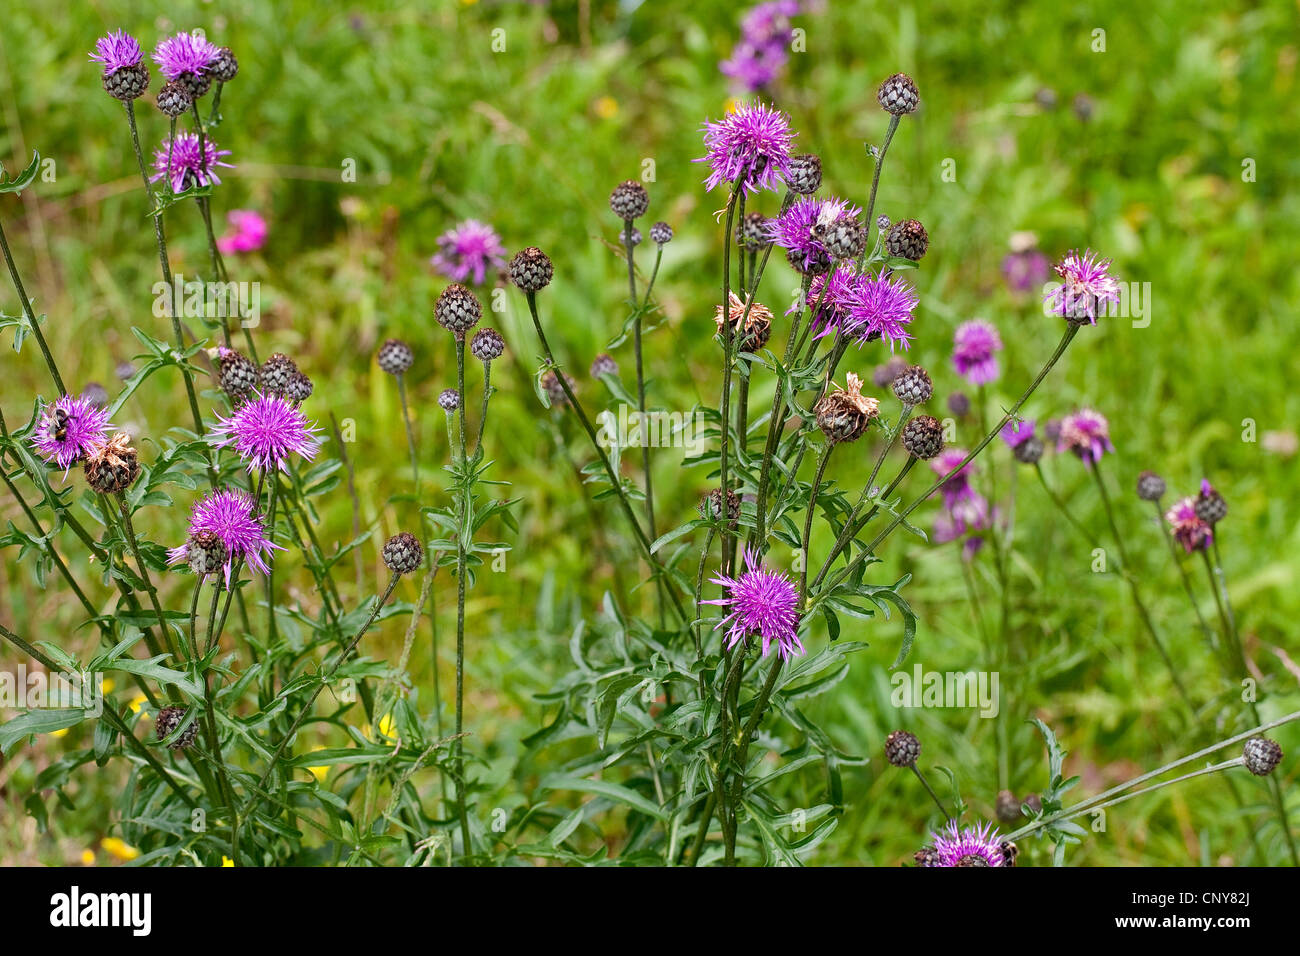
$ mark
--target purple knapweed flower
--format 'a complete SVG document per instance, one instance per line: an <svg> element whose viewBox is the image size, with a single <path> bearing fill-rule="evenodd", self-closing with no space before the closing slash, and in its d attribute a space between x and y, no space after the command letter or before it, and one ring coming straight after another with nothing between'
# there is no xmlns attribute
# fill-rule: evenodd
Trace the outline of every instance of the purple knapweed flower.
<svg viewBox="0 0 1300 956"><path fill-rule="evenodd" d="M1210 525L1197 516L1195 509L1195 498L1189 496L1178 501L1165 513L1165 519L1170 525L1175 540L1189 553L1199 550L1206 550L1213 541L1213 531Z"/></svg>
<svg viewBox="0 0 1300 956"><path fill-rule="evenodd" d="M753 7L741 20L741 36L730 59L719 64L720 71L732 79L738 89L749 92L757 92L767 86L779 76L789 58L789 47L794 35L790 18L799 13L800 5L798 0L773 0Z"/></svg>
<svg viewBox="0 0 1300 956"><path fill-rule="evenodd" d="M693 161L709 163L710 171L704 182L708 190L739 180L747 191L753 192L762 189L777 190L789 170L790 156L794 137L786 114L756 102L737 106L718 122L706 122L703 128L707 155Z"/></svg>
<svg viewBox="0 0 1300 956"><path fill-rule="evenodd" d="M940 867L1005 867L1006 859L997 830L988 824L963 828L959 828L955 820L934 836L934 847L939 857L934 865Z"/></svg>
<svg viewBox="0 0 1300 956"><path fill-rule="evenodd" d="M1085 408L1065 417L1061 422L1058 451L1070 450L1087 465L1095 464L1105 453L1115 451L1110 439L1108 421L1104 416L1092 409Z"/></svg>
<svg viewBox="0 0 1300 956"><path fill-rule="evenodd" d="M729 591L726 597L700 603L723 606L728 612L714 629L729 625L726 634L727 647L733 647L754 632L762 638L762 655L766 657L772 644L776 644L777 653L784 659L805 653L798 635L798 592L795 586L784 574L772 571L761 565L755 552L747 547L744 553L745 571L735 578L719 574L710 580Z"/></svg>
<svg viewBox="0 0 1300 956"><path fill-rule="evenodd" d="M996 355L1003 347L998 331L991 323L981 319L973 319L959 325L955 332L952 359L955 369L973 385L982 385L996 380L999 374L999 367Z"/></svg>
<svg viewBox="0 0 1300 956"><path fill-rule="evenodd" d="M822 241L827 228L843 216L858 217L861 211L858 207L839 199L806 197L796 201L778 217L767 220L765 228L769 240L787 251L787 258L793 267L803 273L825 273L833 257Z"/></svg>
<svg viewBox="0 0 1300 956"><path fill-rule="evenodd" d="M107 441L112 426L107 411L100 408L88 397L64 395L46 408L33 433L32 442L37 452L48 463L55 463L66 472L72 465L84 459Z"/></svg>
<svg viewBox="0 0 1300 956"><path fill-rule="evenodd" d="M196 77L201 76L219 55L219 48L198 33L186 33L182 32L159 43L152 56L168 80L176 80L186 74Z"/></svg>
<svg viewBox="0 0 1300 956"><path fill-rule="evenodd" d="M213 444L219 448L230 446L245 461L250 472L258 468L265 471L276 468L286 472L288 455L295 453L310 461L320 446L315 434L315 429L298 407L282 395L254 392L253 398L238 407L229 419L222 419L212 428Z"/></svg>
<svg viewBox="0 0 1300 956"><path fill-rule="evenodd" d="M962 448L950 447L944 449L930 461L931 470L944 481L940 489L946 507L951 510L956 502L970 497L975 493L970 484L970 477L974 470L973 462L962 464L970 452Z"/></svg>
<svg viewBox="0 0 1300 956"><path fill-rule="evenodd" d="M854 275L840 287L832 284L828 293L836 313L841 316L836 331L855 340L859 346L882 338L888 341L892 351L897 344L905 349L909 346L911 335L907 328L913 320L913 312L919 300L914 288L901 278L875 276L869 272ZM827 326L818 335L826 335L832 330Z"/></svg>
<svg viewBox="0 0 1300 956"><path fill-rule="evenodd" d="M1076 250L1071 251L1054 268L1062 283L1045 295L1045 303L1050 313L1061 316L1071 321L1081 323L1086 319L1089 324L1095 325L1099 307L1106 302L1118 305L1119 299L1119 282L1107 272L1113 260L1099 257L1090 249L1081 254Z"/></svg>
<svg viewBox="0 0 1300 956"><path fill-rule="evenodd" d="M1000 436L1007 445L1014 449L1033 436L1035 432L1035 419L1023 419L1018 421L1010 421L1000 431Z"/></svg>
<svg viewBox="0 0 1300 956"><path fill-rule="evenodd" d="M1011 291L1018 293L1027 293L1043 286L1050 274L1050 264L1045 254L1036 248L1010 252L1002 261L1001 272L1004 280Z"/></svg>
<svg viewBox="0 0 1300 956"><path fill-rule="evenodd" d="M137 66L143 58L143 52L137 40L123 31L111 32L97 40L94 53L89 56L91 60L103 64L103 76L107 78L121 68Z"/></svg>
<svg viewBox="0 0 1300 956"><path fill-rule="evenodd" d="M259 250L265 242L268 231L267 221L257 212L252 210L231 210L227 215L227 220L233 230L217 239L218 250L224 254L242 254Z"/></svg>
<svg viewBox="0 0 1300 956"><path fill-rule="evenodd" d="M472 277L473 284L483 284L489 269L497 270L504 267L506 250L499 236L491 226L475 219L469 219L460 223L437 238L438 251L430 260L432 267L440 273L456 282L466 282Z"/></svg>
<svg viewBox="0 0 1300 956"><path fill-rule="evenodd" d="M192 510L187 539L200 532L209 532L216 535L227 549L227 558L224 568L227 588L230 582L234 561L241 557L251 570L264 574L270 571L265 559L275 549L285 549L270 540L266 533L265 522L252 495L242 490L219 490L211 493L196 503ZM187 544L168 550L169 564L181 564L187 561Z"/></svg>
<svg viewBox="0 0 1300 956"><path fill-rule="evenodd" d="M180 193L193 186L205 186L222 182L216 172L216 167L234 168L221 159L230 155L230 151L218 149L211 137L205 137L201 154L198 134L188 131L177 132L173 142L164 141L155 153L153 182L165 177L173 193Z"/></svg>

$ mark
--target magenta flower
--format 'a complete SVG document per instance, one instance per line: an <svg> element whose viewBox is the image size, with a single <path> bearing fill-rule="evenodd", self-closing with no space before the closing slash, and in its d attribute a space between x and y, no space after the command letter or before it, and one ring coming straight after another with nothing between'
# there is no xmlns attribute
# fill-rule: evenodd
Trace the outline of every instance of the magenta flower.
<svg viewBox="0 0 1300 956"><path fill-rule="evenodd" d="M252 210L231 210L227 215L227 220L233 230L218 238L217 243L219 250L224 254L241 254L256 251L264 245L268 230L267 222L260 214Z"/></svg>
<svg viewBox="0 0 1300 956"><path fill-rule="evenodd" d="M196 503L192 510L187 539L200 532L210 532L216 535L227 549L227 559L224 567L226 586L230 585L234 561L241 557L251 570L264 574L270 571L265 559L275 549L285 549L270 540L266 532L265 522L252 496L243 490L220 490L211 493ZM169 564L184 564L187 560L187 544L168 550Z"/></svg>
<svg viewBox="0 0 1300 956"><path fill-rule="evenodd" d="M975 827L960 828L954 820L934 837L934 847L938 855L938 860L934 865L940 867L1005 867L1006 861L997 830L986 824Z"/></svg>
<svg viewBox="0 0 1300 956"><path fill-rule="evenodd" d="M82 460L106 442L112 426L107 411L96 406L89 398L64 395L46 408L33 433L32 442L36 450L46 462L56 464L66 472L72 465Z"/></svg>
<svg viewBox="0 0 1300 956"><path fill-rule="evenodd" d="M160 42L152 56L168 80L176 80L186 74L197 77L202 75L219 54L219 48L198 33L185 33L181 32Z"/></svg>
<svg viewBox="0 0 1300 956"><path fill-rule="evenodd" d="M765 230L770 241L787 250L787 259L795 269L803 273L817 274L826 272L833 258L821 240L828 227L843 216L857 217L861 214L859 208L843 200L832 198L823 199L807 197L796 201L780 216L767 220Z"/></svg>
<svg viewBox="0 0 1300 956"><path fill-rule="evenodd" d="M90 55L90 59L103 64L103 76L108 77L123 67L133 67L139 64L143 57L142 49L135 38L119 30L107 34L96 42L95 52Z"/></svg>
<svg viewBox="0 0 1300 956"><path fill-rule="evenodd" d="M799 617L797 588L785 575L768 569L760 564L755 552L747 547L744 553L746 570L735 578L718 575L710 580L728 590L728 596L720 599L700 602L725 607L729 611L714 629L730 624L726 634L727 647L733 647L754 632L762 638L762 655L766 657L773 642L777 644L777 653L784 659L805 653L797 632Z"/></svg>
<svg viewBox="0 0 1300 956"><path fill-rule="evenodd" d="M1174 538L1189 554L1195 551L1208 549L1213 540L1213 531L1210 525L1196 515L1194 498L1189 496L1178 501L1165 513L1165 519L1170 525Z"/></svg>
<svg viewBox="0 0 1300 956"><path fill-rule="evenodd" d="M1058 451L1068 450L1074 453L1087 465L1095 464L1104 454L1115 450L1110 440L1108 420L1102 415L1091 409L1085 408L1065 417L1061 422Z"/></svg>
<svg viewBox="0 0 1300 956"><path fill-rule="evenodd" d="M998 331L991 323L981 319L975 319L960 324L955 331L952 359L956 371L974 385L982 385L996 380L999 374L999 367L996 355L1003 347Z"/></svg>
<svg viewBox="0 0 1300 956"><path fill-rule="evenodd" d="M852 275L839 287L833 282L828 292L835 314L840 318L833 330L829 325L821 330L819 336L838 331L847 337L855 339L859 346L882 338L888 341L892 352L895 344L907 349L912 335L907 329L913 319L913 312L919 300L915 290L901 278L878 277L869 273Z"/></svg>
<svg viewBox="0 0 1300 956"><path fill-rule="evenodd" d="M1035 419L1024 419L1008 422L1000 431L1000 436L1008 446L1014 449L1033 436L1035 432Z"/></svg>
<svg viewBox="0 0 1300 956"><path fill-rule="evenodd" d="M286 472L288 455L295 453L310 462L320 445L314 427L290 400L278 394L264 394L254 391L254 397L240 406L228 419L222 419L212 430L215 446L219 448L232 446L251 472L257 467L265 471L276 468Z"/></svg>
<svg viewBox="0 0 1300 956"><path fill-rule="evenodd" d="M469 219L460 223L437 238L436 243L439 250L431 259L431 266L440 273L456 282L466 282L472 275L474 284L483 284L489 269L497 270L504 267L506 250L499 236L491 226L475 219Z"/></svg>
<svg viewBox="0 0 1300 956"><path fill-rule="evenodd" d="M1046 256L1035 247L1009 253L1002 262L1001 270L1004 280L1011 291L1019 293L1027 293L1041 287L1050 276L1050 263Z"/></svg>
<svg viewBox="0 0 1300 956"><path fill-rule="evenodd" d="M708 190L740 180L747 191L762 189L776 190L789 171L790 154L794 136L789 127L789 119L784 113L757 103L741 104L718 122L706 122L703 129L707 155L693 161L709 163L711 171L704 181Z"/></svg>
<svg viewBox="0 0 1300 956"><path fill-rule="evenodd" d="M930 461L930 467L935 474L944 480L939 488L946 508L951 511L958 502L971 498L976 494L970 483L970 477L974 470L973 462L962 465L968 453L966 449L951 447L944 449Z"/></svg>
<svg viewBox="0 0 1300 956"><path fill-rule="evenodd" d="M199 148L199 135L189 131L180 131L170 144L165 140L155 153L154 167L155 172L149 181L154 182L165 177L173 193L180 193L194 186L205 186L222 182L216 172L216 167L234 168L230 164L222 161L222 157L231 155L229 150L219 150L211 137L205 137L202 157Z"/></svg>
<svg viewBox="0 0 1300 956"><path fill-rule="evenodd" d="M779 76L789 58L789 47L794 34L790 19L799 12L799 0L773 0L753 7L741 21L741 37L734 50L730 59L719 64L720 71L734 81L737 88L749 92L756 92L767 86Z"/></svg>
<svg viewBox="0 0 1300 956"><path fill-rule="evenodd" d="M1118 305L1119 299L1119 282L1107 272L1113 260L1100 258L1089 249L1082 254L1073 249L1055 268L1062 284L1045 295L1045 302L1050 313L1062 316L1068 320L1081 323L1086 320L1095 326L1099 307L1106 302Z"/></svg>

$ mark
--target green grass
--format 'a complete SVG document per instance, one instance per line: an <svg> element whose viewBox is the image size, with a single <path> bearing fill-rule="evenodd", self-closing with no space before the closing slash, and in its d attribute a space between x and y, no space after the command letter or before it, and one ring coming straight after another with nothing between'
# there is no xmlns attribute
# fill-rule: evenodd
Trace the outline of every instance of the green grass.
<svg viewBox="0 0 1300 956"><path fill-rule="evenodd" d="M647 4L628 16L596 3L587 25L575 4L446 4L426 13L395 4L259 3L173 3L165 26L151 5L107 1L8 10L0 52L0 158L12 172L36 147L57 172L18 199L0 198L0 213L70 389L92 380L115 385L114 365L139 351L130 326L166 334L150 310L157 263L120 106L102 93L86 53L104 29L125 27L150 47L162 30L199 25L238 53L242 72L224 93L218 139L236 165L213 201L217 209L259 208L271 221L266 250L232 266L233 278L262 282L260 352L287 351L317 383L312 415L355 422L351 456L367 529L366 588L380 573L377 545L414 515L397 389L372 363L376 345L391 335L411 340L419 353L410 377L427 502L436 503L447 451L437 393L455 380L454 356L431 311L442 282L426 266L438 233L468 215L493 222L511 249L538 244L555 258L558 279L542 298L553 346L577 378L621 326L626 282L608 190L654 161L650 216L675 226L656 288L667 320L649 338L652 404L672 411L716 404L721 376L711 323L720 278L719 195L702 192L699 124L725 110L729 90L716 68L737 32L732 4ZM1115 257L1120 276L1151 285L1150 327L1115 319L1084 332L1025 413L1043 420L1089 403L1109 416L1118 453L1104 464L1145 592L1186 683L1204 701L1217 685L1159 534L1131 490L1138 471L1154 467L1182 494L1208 474L1231 503L1222 545L1234 602L1263 681L1265 720L1300 706L1294 642L1300 526L1291 500L1296 462L1241 434L1294 430L1300 403L1289 379L1298 296L1295 5L1279 1L1211 10L1160 0L1151 4L1097 3L1085 14L1057 4L838 5L799 19L808 39L775 99L826 165L828 189L863 203L872 171L862 144L884 135L874 87L898 68L917 78L924 110L900 128L886 166L876 211L924 221L932 248L914 278L921 296L910 358L934 371L940 397L959 386L947 358L956 323L980 315L1002 328L1005 373L987 397L992 410L1010 404L1056 343L1060 327L1005 290L997 271L1012 232L1032 229L1049 255L1089 245ZM592 619L617 570L635 579L636 559L612 504L593 505L617 559L592 546L595 527L530 382L539 351L518 295L501 293L491 318L509 343L487 443L520 519L505 573L482 573L469 598L468 744L490 783L483 809L574 798L536 790L539 775L589 740L530 757L520 741L550 717L534 698L571 666L566 641L579 618ZM1009 674L1009 782L1019 794L1046 785L1042 743L1024 719L1037 715L1056 729L1089 793L1191 750L1170 680L1140 631L1117 576L1091 574L1091 559L1024 470L1018 473L1010 637L1025 659ZM845 770L846 818L808 862L897 864L922 842L928 802L913 778L881 765L883 735L903 723L923 737L926 764L950 766L975 814L988 815L998 786L994 722L934 709L901 716L890 703L889 669L902 632L898 621L846 622L846 636L871 642L846 681L811 707L841 749L873 759ZM1124 805L1070 859L1092 865L1213 864L1245 858L1244 827L1223 787L1199 781ZM69 862L108 833L120 772L81 768L38 839L21 807L29 783L87 728L12 755L0 769L5 805L0 861ZM954 550L899 537L872 580L915 576L904 592L922 620L911 660L931 670L970 670L982 652ZM7 551L0 619L39 639L84 649L94 640L60 587L41 588ZM654 456L660 530L687 520L708 480L669 449ZM152 381L120 415L147 447L186 415L182 391ZM13 426L49 384L32 345L4 357L0 405ZM1095 488L1075 461L1046 461L1048 474L1097 535L1107 538ZM193 276L207 261L201 221L189 205L169 214L174 270ZM327 545L351 539L351 503L342 487L328 497L319 532ZM449 575L436 587L446 701L456 592ZM766 275L760 298L780 314L799 282L782 261ZM828 476L856 493L872 452L859 446L835 459ZM154 540L176 540L190 499L148 515ZM429 644L424 628L411 665L421 709L431 707ZM399 619L365 641L372 656L396 656L405 627ZM820 774L791 777L790 807L816 804ZM1284 859L1271 816L1254 814L1275 863ZM161 115L142 108L146 145L166 133ZM864 375L885 356L869 349L845 361ZM581 464L590 456L570 421L563 440ZM1198 715L1199 735L1212 740L1219 707ZM1080 92L1096 103L1086 123L1069 106ZM1040 86L1058 92L1056 110L1034 105ZM583 380L584 401L606 402L604 389ZM754 408L770 403L771 381L755 385ZM1288 752L1300 748L1300 732L1277 734ZM628 380L633 361L627 345L615 353ZM342 182L344 161L356 160L357 182ZM978 440L974 425L959 425L958 442ZM1105 29L1105 53L1091 51L1096 28ZM0 311L18 312L6 281ZM998 448L1003 489L1011 460ZM626 598L649 609L649 590Z"/></svg>

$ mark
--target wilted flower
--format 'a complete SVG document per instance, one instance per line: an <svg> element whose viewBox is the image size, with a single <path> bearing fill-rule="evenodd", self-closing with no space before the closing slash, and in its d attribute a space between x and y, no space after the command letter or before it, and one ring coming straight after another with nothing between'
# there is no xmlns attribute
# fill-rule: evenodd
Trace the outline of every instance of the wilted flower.
<svg viewBox="0 0 1300 956"><path fill-rule="evenodd" d="M974 385L982 385L997 380L999 369L996 353L1002 350L1003 346L996 327L983 319L975 319L963 323L957 327L954 336L953 364L957 371Z"/></svg>
<svg viewBox="0 0 1300 956"><path fill-rule="evenodd" d="M199 136L191 131L180 131L170 143L164 141L155 153L153 182L165 178L173 193L180 193L191 187L218 184L222 182L216 172L217 167L234 168L221 159L230 155L230 150L220 150L210 137L205 137L201 153Z"/></svg>
<svg viewBox="0 0 1300 956"><path fill-rule="evenodd" d="M264 574L269 570L264 557L283 546L275 544L267 537L264 519L258 512L257 505L252 496L241 490L220 490L211 493L195 504L186 536L192 538L202 532L214 533L227 550L225 566L225 582L229 587L234 561L242 558L251 570ZM179 564L188 562L188 544L169 550L169 564Z"/></svg>
<svg viewBox="0 0 1300 956"><path fill-rule="evenodd" d="M694 161L708 163L711 171L704 181L708 190L740 180L746 190L770 189L775 191L788 173L793 137L786 114L757 103L741 104L718 122L705 122L704 139L707 155Z"/></svg>
<svg viewBox="0 0 1300 956"><path fill-rule="evenodd" d="M227 215L227 220L233 230L217 239L218 250L227 255L253 252L262 247L265 241L268 229L266 220L257 212L252 210L231 210Z"/></svg>
<svg viewBox="0 0 1300 956"><path fill-rule="evenodd" d="M47 463L54 463L66 471L74 464L84 459L107 441L109 431L113 426L109 423L107 411L98 407L89 398L64 395L46 408L33 433L32 441L36 450Z"/></svg>
<svg viewBox="0 0 1300 956"><path fill-rule="evenodd" d="M732 291L729 296L729 318L733 329L732 334L737 337L735 344L737 351L754 353L765 345L770 335L773 315L767 307L757 302L748 307L748 316L746 317L747 303ZM719 335L725 336L722 307L718 304L715 308L715 326ZM744 320L743 331L740 325Z"/></svg>
<svg viewBox="0 0 1300 956"><path fill-rule="evenodd" d="M1112 260L1099 257L1089 249L1081 254L1076 250L1072 251L1054 268L1062 283L1044 297L1049 311L1073 322L1095 324L1098 309L1105 303L1119 304L1119 282L1107 272Z"/></svg>
<svg viewBox="0 0 1300 956"><path fill-rule="evenodd" d="M320 446L314 428L295 404L282 395L255 393L253 397L236 409L229 419L222 419L212 429L217 448L232 446L251 472L257 467L265 471L274 468L286 471L289 454L295 453L310 461Z"/></svg>
<svg viewBox="0 0 1300 956"><path fill-rule="evenodd" d="M1195 506L1196 500L1189 496L1178 501L1165 513L1165 519L1170 525L1174 537L1187 553L1208 548L1213 540L1213 531L1210 525L1197 516Z"/></svg>
<svg viewBox="0 0 1300 956"><path fill-rule="evenodd" d="M1110 440L1108 420L1102 415L1091 409L1085 408L1063 418L1060 424L1059 451L1069 450L1078 456L1085 464L1090 465L1099 461L1103 454L1115 450Z"/></svg>
<svg viewBox="0 0 1300 956"><path fill-rule="evenodd" d="M805 653L797 632L798 619L798 593L796 587L784 574L772 571L761 565L755 552L747 547L744 552L745 571L735 578L719 574L710 580L729 591L727 597L700 603L722 606L728 612L714 629L728 625L726 640L728 647L733 647L751 634L758 633L762 640L762 655L766 657L771 646L775 642L778 654L784 659Z"/></svg>
<svg viewBox="0 0 1300 956"><path fill-rule="evenodd" d="M437 238L438 251L430 260L432 267L440 273L456 282L471 281L475 284L484 284L489 269L498 270L505 266L506 249L497 233L491 226L475 219L468 219L458 224Z"/></svg>

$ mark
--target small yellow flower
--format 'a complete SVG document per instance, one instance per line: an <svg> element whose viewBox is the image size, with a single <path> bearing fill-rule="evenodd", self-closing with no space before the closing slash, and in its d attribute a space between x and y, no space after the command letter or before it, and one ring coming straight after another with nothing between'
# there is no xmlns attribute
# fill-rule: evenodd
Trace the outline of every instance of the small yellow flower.
<svg viewBox="0 0 1300 956"><path fill-rule="evenodd" d="M307 768L319 782L324 782L329 769L328 765L308 766ZM313 752L325 749L323 746L318 745L312 748Z"/></svg>
<svg viewBox="0 0 1300 956"><path fill-rule="evenodd" d="M65 736L68 732L70 728L63 728L51 732L51 736L57 738L61 738Z"/></svg>
<svg viewBox="0 0 1300 956"><path fill-rule="evenodd" d="M221 867L234 867L234 861L230 858L223 855Z"/></svg>
<svg viewBox="0 0 1300 956"><path fill-rule="evenodd" d="M140 857L140 851L119 839L112 836L101 840L101 848L117 859L123 861L130 861Z"/></svg>
<svg viewBox="0 0 1300 956"><path fill-rule="evenodd" d="M105 677L102 681L102 692L105 694L111 693L115 688L115 683L112 678Z"/></svg>
<svg viewBox="0 0 1300 956"><path fill-rule="evenodd" d="M131 700L129 705L133 713L140 713L142 706L148 699L143 695L137 695ZM148 718L148 713L144 716Z"/></svg>
<svg viewBox="0 0 1300 956"><path fill-rule="evenodd" d="M82 864L88 866L94 865L96 859L94 851L88 848L82 851L80 859Z"/></svg>
<svg viewBox="0 0 1300 956"><path fill-rule="evenodd" d="M610 96L606 95L598 98L594 104L594 111L599 118L608 120L616 116L619 110L619 105L616 99Z"/></svg>

